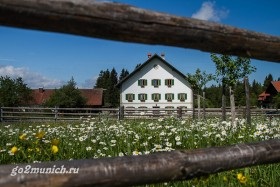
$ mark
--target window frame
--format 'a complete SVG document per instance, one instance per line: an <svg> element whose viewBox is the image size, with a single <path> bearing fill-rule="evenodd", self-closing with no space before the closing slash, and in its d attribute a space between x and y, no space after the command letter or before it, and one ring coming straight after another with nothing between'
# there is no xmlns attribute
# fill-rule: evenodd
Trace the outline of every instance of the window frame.
<svg viewBox="0 0 280 187"><path fill-rule="evenodd" d="M145 102L147 99L147 94L143 93L139 93L138 96L138 100L142 101L140 102Z"/></svg>
<svg viewBox="0 0 280 187"><path fill-rule="evenodd" d="M168 102L172 102L174 99L174 93L166 93L165 96L165 100L170 101ZM169 96L169 97L168 98L168 96Z"/></svg>
<svg viewBox="0 0 280 187"><path fill-rule="evenodd" d="M182 101L183 102L187 100L187 93L178 93L178 100Z"/></svg>
<svg viewBox="0 0 280 187"><path fill-rule="evenodd" d="M129 102L133 102L134 99L135 101L135 94L131 93L127 93L125 96L126 100Z"/></svg>
<svg viewBox="0 0 280 187"><path fill-rule="evenodd" d="M156 87L156 88L160 86L161 84L161 79L152 79L151 82L152 86Z"/></svg>
<svg viewBox="0 0 280 187"><path fill-rule="evenodd" d="M165 79L165 84L167 87L171 87L174 86L174 79Z"/></svg>
<svg viewBox="0 0 280 187"><path fill-rule="evenodd" d="M157 102L161 100L161 94L159 93L153 93L152 96L152 100L154 100L154 102Z"/></svg>
<svg viewBox="0 0 280 187"><path fill-rule="evenodd" d="M138 82L138 86L140 86L141 88L145 88L143 87L147 86L147 79L139 79Z"/></svg>

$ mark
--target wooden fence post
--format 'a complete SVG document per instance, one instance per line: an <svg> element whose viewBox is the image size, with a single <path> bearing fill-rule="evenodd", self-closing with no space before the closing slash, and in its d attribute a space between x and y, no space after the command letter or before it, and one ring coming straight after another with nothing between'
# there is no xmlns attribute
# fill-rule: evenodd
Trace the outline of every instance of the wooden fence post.
<svg viewBox="0 0 280 187"><path fill-rule="evenodd" d="M178 115L177 116L178 118L182 118L182 107L178 107L177 112Z"/></svg>
<svg viewBox="0 0 280 187"><path fill-rule="evenodd" d="M3 120L3 109L4 108L0 107L0 122L4 121Z"/></svg>
<svg viewBox="0 0 280 187"><path fill-rule="evenodd" d="M246 94L246 117L247 123L250 127L251 123L251 118L250 103L250 99L249 86L249 82L248 77L244 77L245 92Z"/></svg>
<svg viewBox="0 0 280 187"><path fill-rule="evenodd" d="M119 120L123 120L124 116L124 106L120 106L119 109Z"/></svg>
<svg viewBox="0 0 280 187"><path fill-rule="evenodd" d="M57 121L58 115L58 108L59 107L55 106L55 121Z"/></svg>
<svg viewBox="0 0 280 187"><path fill-rule="evenodd" d="M205 96L205 91L203 91L203 118L205 121L206 117L205 104L206 101Z"/></svg>
<svg viewBox="0 0 280 187"><path fill-rule="evenodd" d="M192 111L192 118L194 121L195 117L195 97L194 99L195 95L192 91L192 102L193 106Z"/></svg>

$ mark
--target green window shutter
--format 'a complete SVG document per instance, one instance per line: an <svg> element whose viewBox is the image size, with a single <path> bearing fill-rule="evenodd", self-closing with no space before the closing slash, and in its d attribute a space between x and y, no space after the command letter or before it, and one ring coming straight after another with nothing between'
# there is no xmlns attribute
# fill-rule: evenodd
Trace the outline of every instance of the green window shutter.
<svg viewBox="0 0 280 187"><path fill-rule="evenodd" d="M135 94L132 94L132 97L134 101L135 99Z"/></svg>
<svg viewBox="0 0 280 187"><path fill-rule="evenodd" d="M159 79L158 82L159 83L158 86L162 85L161 84L161 79Z"/></svg>
<svg viewBox="0 0 280 187"><path fill-rule="evenodd" d="M154 79L151 80L151 85L154 86Z"/></svg>
<svg viewBox="0 0 280 187"><path fill-rule="evenodd" d="M144 85L147 86L147 79L144 79Z"/></svg>
<svg viewBox="0 0 280 187"><path fill-rule="evenodd" d="M167 94L165 94L165 100L167 100Z"/></svg>
<svg viewBox="0 0 280 187"><path fill-rule="evenodd" d="M145 98L146 101L147 99L147 94L144 94Z"/></svg>
<svg viewBox="0 0 280 187"><path fill-rule="evenodd" d="M141 96L141 94L138 94L138 100L140 100Z"/></svg>
<svg viewBox="0 0 280 187"><path fill-rule="evenodd" d="M155 98L155 95L153 93L152 95L152 100L156 99Z"/></svg>
<svg viewBox="0 0 280 187"><path fill-rule="evenodd" d="M174 100L174 94L172 94L172 100Z"/></svg>
<svg viewBox="0 0 280 187"><path fill-rule="evenodd" d="M125 95L126 99L127 101L128 99L128 94Z"/></svg>
<svg viewBox="0 0 280 187"><path fill-rule="evenodd" d="M168 85L168 79L165 79L165 85Z"/></svg>
<svg viewBox="0 0 280 187"><path fill-rule="evenodd" d="M171 82L173 86L174 84L174 79L170 80L173 82Z"/></svg>
<svg viewBox="0 0 280 187"><path fill-rule="evenodd" d="M138 86L141 86L141 82L142 81L138 80Z"/></svg>
<svg viewBox="0 0 280 187"><path fill-rule="evenodd" d="M159 100L161 100L161 94L159 94Z"/></svg>
<svg viewBox="0 0 280 187"><path fill-rule="evenodd" d="M187 94L185 94L185 100L187 100Z"/></svg>

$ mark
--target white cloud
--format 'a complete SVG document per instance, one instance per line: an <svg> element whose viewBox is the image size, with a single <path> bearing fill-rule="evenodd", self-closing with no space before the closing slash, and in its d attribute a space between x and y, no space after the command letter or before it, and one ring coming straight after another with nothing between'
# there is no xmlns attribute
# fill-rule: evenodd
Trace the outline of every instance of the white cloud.
<svg viewBox="0 0 280 187"><path fill-rule="evenodd" d="M41 87L48 88L58 88L65 84L63 81L54 79L50 79L39 74L40 73L33 72L26 68L20 67L16 67L8 65L6 66L0 66L0 76L7 76L13 78L15 78L22 77L23 81L31 88L37 88Z"/></svg>
<svg viewBox="0 0 280 187"><path fill-rule="evenodd" d="M80 85L81 86L78 85L79 88L93 88L95 86L97 78L99 77L97 76L91 78L90 79L86 79L85 82Z"/></svg>
<svg viewBox="0 0 280 187"><path fill-rule="evenodd" d="M213 21L218 22L222 19L226 18L229 12L229 10L223 8L221 9L216 8L215 6L215 2L206 1L205 3L204 1L201 7L197 12L192 15L192 18L194 18L209 21Z"/></svg>

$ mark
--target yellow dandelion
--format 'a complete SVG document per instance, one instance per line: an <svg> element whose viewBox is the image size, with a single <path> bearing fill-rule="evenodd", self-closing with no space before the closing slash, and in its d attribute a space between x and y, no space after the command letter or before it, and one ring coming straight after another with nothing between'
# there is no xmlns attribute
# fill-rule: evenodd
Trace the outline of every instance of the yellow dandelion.
<svg viewBox="0 0 280 187"><path fill-rule="evenodd" d="M241 184L245 184L247 182L247 178L241 173L238 173L237 176L237 178Z"/></svg>
<svg viewBox="0 0 280 187"><path fill-rule="evenodd" d="M22 140L26 140L26 134L23 134L19 136L19 139Z"/></svg>
<svg viewBox="0 0 280 187"><path fill-rule="evenodd" d="M51 142L51 144L57 146L59 144L59 140L57 139L53 139Z"/></svg>
<svg viewBox="0 0 280 187"><path fill-rule="evenodd" d="M58 147L56 145L52 145L51 150L53 154L56 154L58 151Z"/></svg>
<svg viewBox="0 0 280 187"><path fill-rule="evenodd" d="M44 131L40 131L38 132L37 132L35 136L37 137L35 138L42 139L44 137L45 133Z"/></svg>
<svg viewBox="0 0 280 187"><path fill-rule="evenodd" d="M226 181L224 182L228 181L227 177L225 176L223 176L223 181Z"/></svg>
<svg viewBox="0 0 280 187"><path fill-rule="evenodd" d="M15 146L13 146L10 151L13 155L14 154L18 151L18 148Z"/></svg>

